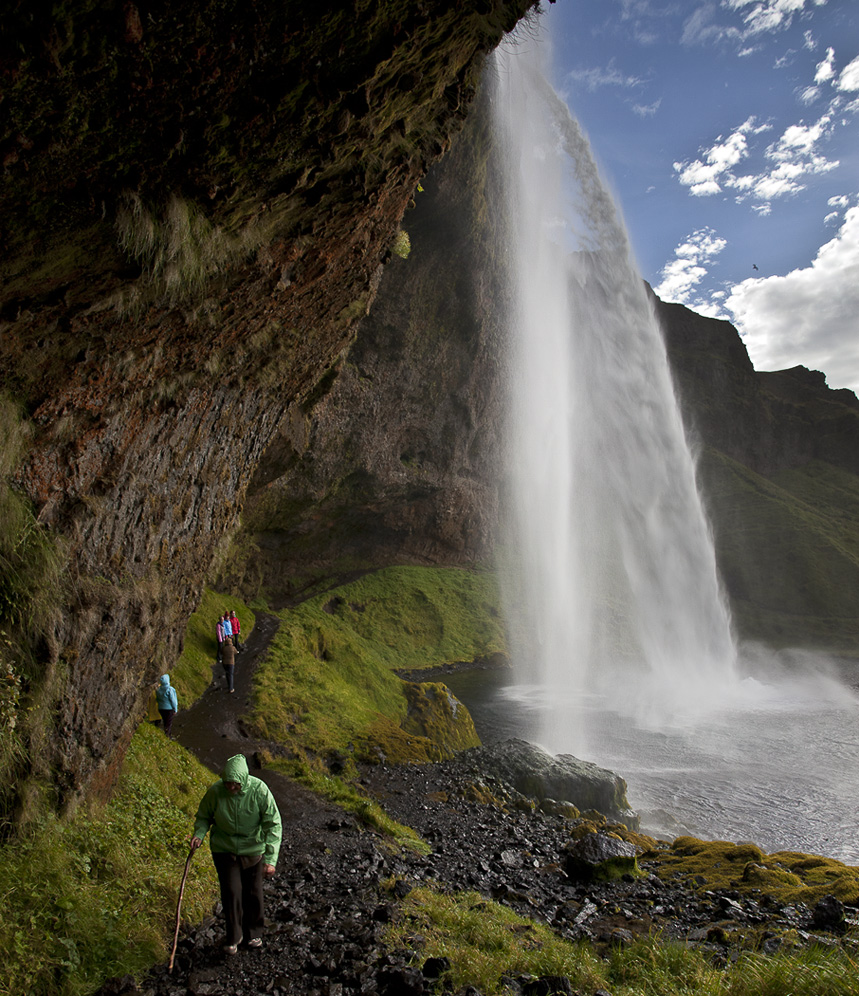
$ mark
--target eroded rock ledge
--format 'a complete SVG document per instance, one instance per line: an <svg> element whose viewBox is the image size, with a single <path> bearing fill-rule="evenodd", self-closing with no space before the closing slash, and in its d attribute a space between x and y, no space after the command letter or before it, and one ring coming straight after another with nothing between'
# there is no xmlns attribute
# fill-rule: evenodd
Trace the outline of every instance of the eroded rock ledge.
<svg viewBox="0 0 859 996"><path fill-rule="evenodd" d="M324 16L305 3L266 4L103 1L80 8L21 4L2 15L0 74L4 88L2 223L0 350L5 393L21 405L29 450L15 480L35 505L39 523L60 543L69 568L49 630L35 652L33 682L41 671L48 728L32 729L26 766L53 780L61 799L72 801L85 786L110 785L151 679L176 658L185 624L220 543L234 525L253 471L289 406L310 406L326 388L325 376L370 305L402 215L426 166L446 151L475 93L482 57L534 4L534 0L410 0L367 8L351 2L327 3Z"/></svg>

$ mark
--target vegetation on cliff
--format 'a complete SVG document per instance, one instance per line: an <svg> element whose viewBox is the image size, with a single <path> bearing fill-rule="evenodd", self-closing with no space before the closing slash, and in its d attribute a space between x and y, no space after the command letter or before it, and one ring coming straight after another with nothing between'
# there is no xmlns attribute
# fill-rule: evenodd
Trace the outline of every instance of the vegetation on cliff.
<svg viewBox="0 0 859 996"><path fill-rule="evenodd" d="M108 976L142 972L163 955L176 903L177 856L182 854L199 800L214 776L156 727L145 722L137 731L128 750L117 790L109 802L80 809L72 818L64 820L46 813L0 850L0 897L4 906L0 924L0 946L4 953L0 985L1 996L80 996L94 991ZM215 875L208 862L198 861L188 883L183 905L187 917L198 920L210 910L217 894Z"/></svg>
<svg viewBox="0 0 859 996"><path fill-rule="evenodd" d="M715 450L705 451L699 468L706 500L715 527L717 560L741 634L780 648L808 648L844 656L854 662L859 656L859 477L845 469L817 460L763 475ZM855 662L847 670L848 677L855 677Z"/></svg>
<svg viewBox="0 0 859 996"><path fill-rule="evenodd" d="M458 569L403 567L380 570L282 612L281 625L268 659L257 669L253 723L263 738L283 745L298 756L354 753L361 759L385 757L395 762L437 760L479 743L470 716L443 687L432 683L406 685L393 671L478 660L501 651L505 644L492 577Z"/></svg>

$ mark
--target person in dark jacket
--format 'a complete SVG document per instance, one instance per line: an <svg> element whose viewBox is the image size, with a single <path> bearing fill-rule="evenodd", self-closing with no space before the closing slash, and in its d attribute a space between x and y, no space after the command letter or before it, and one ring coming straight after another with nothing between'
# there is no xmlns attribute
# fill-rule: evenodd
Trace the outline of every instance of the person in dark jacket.
<svg viewBox="0 0 859 996"><path fill-rule="evenodd" d="M221 647L221 660L227 683L227 688L230 693L234 693L234 676L236 653L235 648L230 640L225 640Z"/></svg>
<svg viewBox="0 0 859 996"><path fill-rule="evenodd" d="M156 690L156 698L158 709L162 719L163 730L169 738L171 734L173 720L178 709L178 699L175 689L171 686L169 675L164 673Z"/></svg>
<svg viewBox="0 0 859 996"><path fill-rule="evenodd" d="M198 808L191 845L196 851L211 828L210 842L213 859L219 880L226 927L225 953L233 955L243 941L251 948L261 948L264 919L263 880L275 874L282 833L281 817L272 793L262 780L249 774L246 758L240 754L228 759L218 781L207 790Z"/></svg>

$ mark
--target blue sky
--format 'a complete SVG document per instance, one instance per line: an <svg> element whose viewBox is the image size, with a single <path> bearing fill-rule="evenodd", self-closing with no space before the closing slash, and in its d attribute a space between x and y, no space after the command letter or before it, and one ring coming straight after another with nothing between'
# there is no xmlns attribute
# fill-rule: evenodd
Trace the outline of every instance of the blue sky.
<svg viewBox="0 0 859 996"><path fill-rule="evenodd" d="M554 83L588 134L597 159L623 213L641 271L663 300L681 302L697 312L730 320L739 329L756 369L779 370L799 364L825 372L830 387L859 389L859 0L560 0L545 7L543 21L554 50Z"/></svg>

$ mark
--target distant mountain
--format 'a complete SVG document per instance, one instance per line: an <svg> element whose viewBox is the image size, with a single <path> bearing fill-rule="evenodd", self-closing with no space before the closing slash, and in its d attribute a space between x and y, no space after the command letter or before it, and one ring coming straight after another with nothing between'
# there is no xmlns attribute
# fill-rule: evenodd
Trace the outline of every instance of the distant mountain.
<svg viewBox="0 0 859 996"><path fill-rule="evenodd" d="M740 635L775 645L821 648L859 658L859 400L852 391L827 388L824 374L801 367L775 372L756 372L737 331L731 324L697 315L681 305L657 303L687 433L700 453L699 478L713 528L719 565Z"/></svg>

